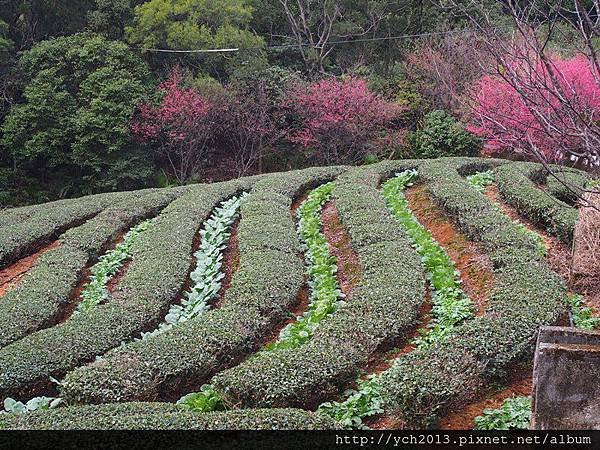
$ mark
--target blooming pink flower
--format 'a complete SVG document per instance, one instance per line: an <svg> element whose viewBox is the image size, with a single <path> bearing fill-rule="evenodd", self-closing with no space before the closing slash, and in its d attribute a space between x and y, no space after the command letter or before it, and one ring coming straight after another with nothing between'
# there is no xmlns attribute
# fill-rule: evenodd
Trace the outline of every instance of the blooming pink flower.
<svg viewBox="0 0 600 450"><path fill-rule="evenodd" d="M531 67L516 62L504 69L511 71L511 80L516 80L519 86L514 86L500 76L485 76L476 83L471 91L473 99L472 116L468 127L468 131L487 139L485 151L491 154L495 153L527 151L532 145L546 157L551 160L559 160L568 157L564 149L577 149L580 144L578 133L585 121L591 123L600 119L600 88L586 59L582 55L569 59L551 57L552 72L556 75L557 83L553 84L549 70L540 62ZM557 94L563 95L563 99L559 98ZM571 106L565 107L566 102Z"/></svg>

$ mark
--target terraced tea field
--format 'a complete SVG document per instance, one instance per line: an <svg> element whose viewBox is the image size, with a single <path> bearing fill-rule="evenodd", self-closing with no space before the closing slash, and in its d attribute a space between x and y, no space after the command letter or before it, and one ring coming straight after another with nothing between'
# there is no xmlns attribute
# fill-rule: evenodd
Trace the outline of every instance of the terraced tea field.
<svg viewBox="0 0 600 450"><path fill-rule="evenodd" d="M35 429L105 428L266 429L471 427L485 406L496 406L513 394L528 395L534 341L539 326L566 322L570 316L582 326L594 327L600 301L593 289L579 292L565 271L578 215L571 192L537 164L503 161L498 159L448 159L391 161L363 167L328 167L250 177L221 183L98 195L0 212L0 397L11 412L0 415L0 428ZM565 168L570 183L585 188L591 180L582 172Z"/></svg>

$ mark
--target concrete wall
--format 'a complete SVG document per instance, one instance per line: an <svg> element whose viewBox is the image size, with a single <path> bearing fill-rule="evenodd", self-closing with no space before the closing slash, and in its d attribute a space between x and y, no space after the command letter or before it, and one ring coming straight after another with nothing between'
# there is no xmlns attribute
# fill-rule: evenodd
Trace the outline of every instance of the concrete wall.
<svg viewBox="0 0 600 450"><path fill-rule="evenodd" d="M600 429L600 332L563 327L542 327L539 334L534 362L533 385L533 410L531 428L536 429Z"/></svg>

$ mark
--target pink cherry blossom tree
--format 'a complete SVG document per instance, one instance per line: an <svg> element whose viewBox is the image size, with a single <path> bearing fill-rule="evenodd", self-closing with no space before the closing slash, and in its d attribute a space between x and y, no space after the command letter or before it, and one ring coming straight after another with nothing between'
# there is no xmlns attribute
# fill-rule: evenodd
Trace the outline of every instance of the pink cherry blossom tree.
<svg viewBox="0 0 600 450"><path fill-rule="evenodd" d="M221 105L217 100L204 97L192 88L184 87L182 71L176 66L165 81L158 86L163 98L158 106L148 103L141 104L138 113L131 126L132 131L137 140L153 144L157 150L160 157L167 161L173 175L179 184L183 184L200 171L202 162L207 156L212 147L215 135L220 127L219 120Z"/></svg>
<svg viewBox="0 0 600 450"><path fill-rule="evenodd" d="M557 162L567 160L598 140L596 123L600 120L600 86L587 59L581 55L568 59L563 59L557 56L550 56L544 61L532 54L527 60L506 58L499 74L485 76L475 83L471 92L472 115L468 130L487 139L486 149L487 153L506 153L514 152L526 154L534 150L546 161Z"/></svg>
<svg viewBox="0 0 600 450"><path fill-rule="evenodd" d="M291 91L285 104L297 122L288 133L289 140L308 150L317 162L326 164L358 162L369 151L369 145L382 131L392 128L394 120L398 118L403 109L395 104L389 103L372 93L363 80L355 78L340 79L328 78L306 86L298 86Z"/></svg>

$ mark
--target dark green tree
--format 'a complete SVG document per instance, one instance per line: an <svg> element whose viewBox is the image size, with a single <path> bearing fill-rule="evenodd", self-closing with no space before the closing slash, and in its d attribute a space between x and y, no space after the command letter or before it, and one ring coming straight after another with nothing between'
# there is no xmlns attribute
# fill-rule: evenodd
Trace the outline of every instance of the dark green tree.
<svg viewBox="0 0 600 450"><path fill-rule="evenodd" d="M455 120L450 114L443 110L435 110L426 115L420 128L415 132L411 133L408 140L414 157L419 158L435 158L447 156L476 156L481 148L481 143L480 139L467 131L463 125Z"/></svg>
<svg viewBox="0 0 600 450"><path fill-rule="evenodd" d="M119 39L123 38L125 27L128 26L133 18L133 8L131 0L95 0L95 8L91 10L87 13L87 23L89 30L101 34L103 34L112 39Z"/></svg>
<svg viewBox="0 0 600 450"><path fill-rule="evenodd" d="M20 57L19 66L26 80L23 95L24 102L12 107L2 128L4 152L9 152L15 167L26 169L44 182L60 175L60 189L78 193L139 186L154 172L152 162L139 153L132 141L129 126L131 119L140 100L148 96L152 85L149 71L145 63L123 43L109 40L102 36L86 33L42 41Z"/></svg>
<svg viewBox="0 0 600 450"><path fill-rule="evenodd" d="M170 65L177 64L197 69L219 79L226 78L242 66L260 69L267 64L263 50L265 41L248 28L252 17L253 9L246 0L151 0L135 8L133 24L125 29L129 43L138 45L143 49L154 49L192 50L241 48L241 51L213 53L189 53L180 58L178 54L162 55Z"/></svg>

